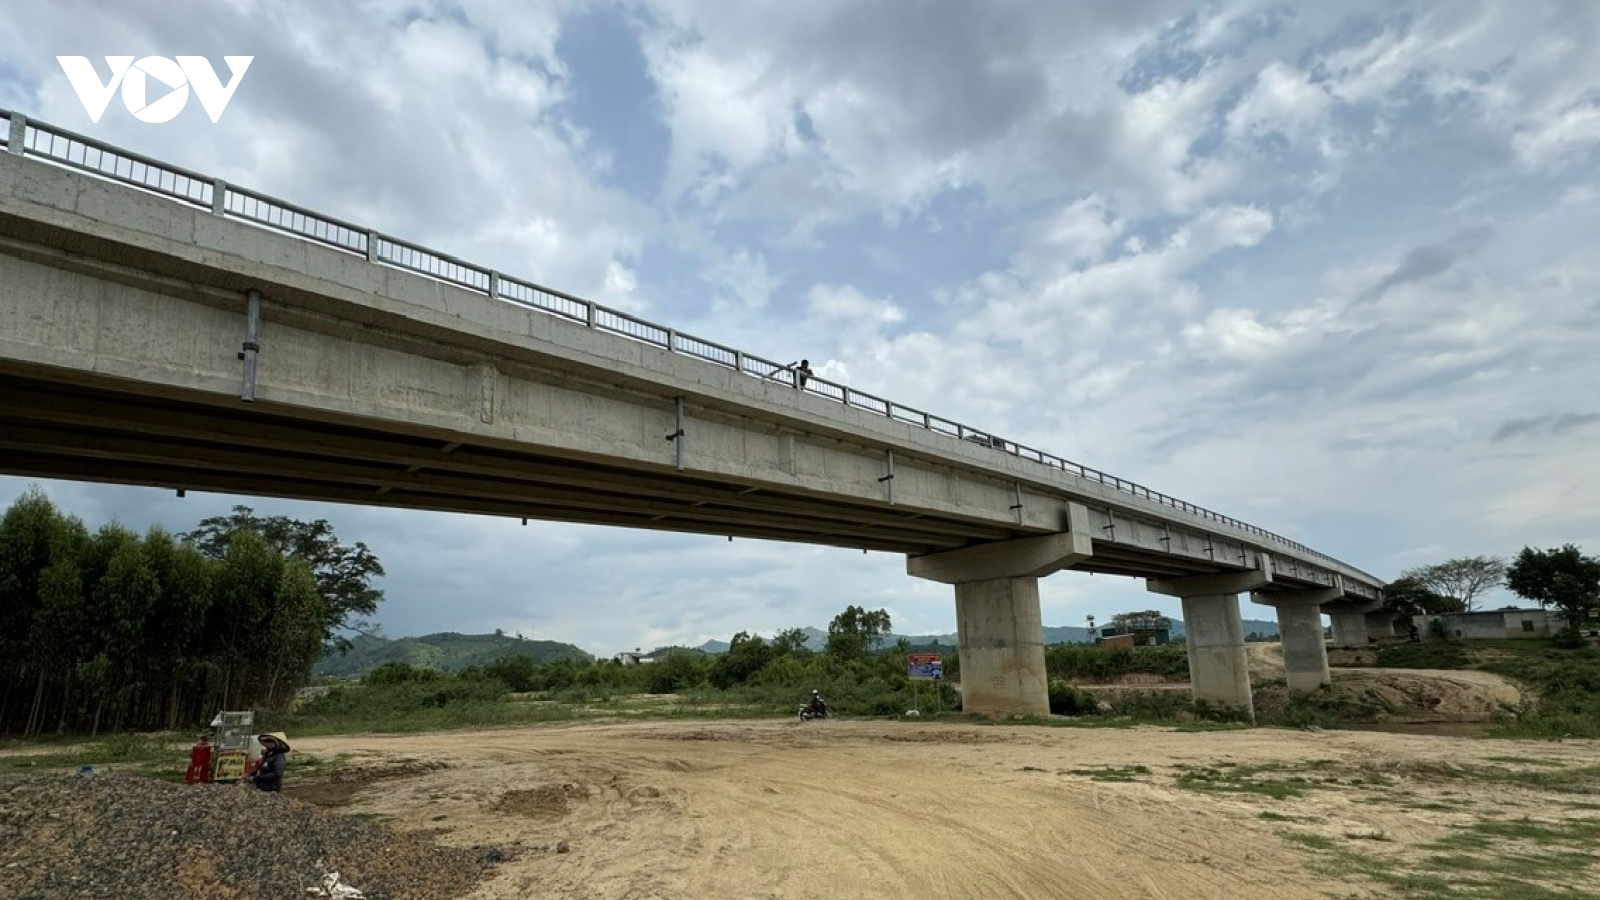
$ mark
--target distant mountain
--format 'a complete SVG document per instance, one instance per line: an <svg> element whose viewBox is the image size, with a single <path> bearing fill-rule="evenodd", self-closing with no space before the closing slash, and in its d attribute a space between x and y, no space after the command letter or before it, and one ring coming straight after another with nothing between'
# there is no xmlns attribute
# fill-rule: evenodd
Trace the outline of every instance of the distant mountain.
<svg viewBox="0 0 1600 900"><path fill-rule="evenodd" d="M323 656L312 671L317 677L357 677L385 663L397 662L444 671L457 671L471 666L486 664L507 656L526 656L541 664L561 660L587 662L594 657L572 644L538 640L523 640L513 636L492 634L470 635L448 632L422 636L393 639L358 636L348 654L330 653Z"/></svg>
<svg viewBox="0 0 1600 900"><path fill-rule="evenodd" d="M1088 629L1077 626L1043 627L1043 638L1046 646L1064 643L1088 643L1090 639ZM913 647L923 647L935 645L954 647L958 645L958 637L956 633L940 634L908 635L891 634L886 636L883 645L892 645L903 637ZM1245 619L1242 623L1244 633L1275 637L1279 634L1277 622L1273 621ZM820 651L826 648L827 631L812 627L802 629L807 635L806 645L808 649ZM728 641L708 640L697 648L707 653L725 653L729 646ZM1175 639L1185 636L1183 621L1177 619L1172 619L1171 637Z"/></svg>

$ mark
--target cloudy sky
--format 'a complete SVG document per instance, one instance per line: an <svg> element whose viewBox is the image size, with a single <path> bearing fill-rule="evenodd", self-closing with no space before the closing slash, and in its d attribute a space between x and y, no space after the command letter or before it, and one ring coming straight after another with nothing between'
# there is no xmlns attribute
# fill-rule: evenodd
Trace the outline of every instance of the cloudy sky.
<svg viewBox="0 0 1600 900"><path fill-rule="evenodd" d="M1600 5L1572 2L1021 2L633 2L176 0L10 0L0 16L0 105L778 360L808 356L823 375L1035 445L1286 534L1386 579L1415 564L1573 542L1600 553ZM88 522L183 529L234 504L334 523L342 537L366 541L389 567L381 622L389 635L504 629L602 652L817 624L851 603L890 609L897 631L953 631L951 588L906 577L903 558L804 546L443 515L48 482L50 496ZM117 99L92 123L55 56L141 56L205 55L226 79L225 54L255 57L219 123L193 101L169 124L140 123ZM1132 608L1179 609L1133 580L1062 573L1042 583L1045 623L1070 626ZM8 504L29 482L0 478L0 503ZM1273 618L1271 609L1244 602L1245 617Z"/></svg>

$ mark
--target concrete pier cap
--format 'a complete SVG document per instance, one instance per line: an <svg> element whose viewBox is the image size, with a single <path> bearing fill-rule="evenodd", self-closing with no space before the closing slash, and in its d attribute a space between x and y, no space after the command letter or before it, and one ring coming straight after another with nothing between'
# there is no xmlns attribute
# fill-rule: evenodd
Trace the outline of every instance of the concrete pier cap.
<svg viewBox="0 0 1600 900"><path fill-rule="evenodd" d="M1049 715L1048 678L1045 667L1042 619L1037 580L1092 556L1092 546L1087 533L1061 533L974 546L907 559L908 575L955 585L962 711L995 716L1023 715L1044 717Z"/></svg>
<svg viewBox="0 0 1600 900"><path fill-rule="evenodd" d="M1154 593L1178 597L1182 602L1193 699L1240 709L1254 722L1254 709L1238 594L1263 588L1273 582L1273 564L1270 556L1260 553L1252 570L1180 578L1147 580L1147 589Z"/></svg>

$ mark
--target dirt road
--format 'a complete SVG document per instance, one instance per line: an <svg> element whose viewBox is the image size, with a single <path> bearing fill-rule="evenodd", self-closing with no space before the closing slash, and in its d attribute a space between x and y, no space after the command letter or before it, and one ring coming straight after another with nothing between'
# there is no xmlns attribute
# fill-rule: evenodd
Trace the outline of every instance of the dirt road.
<svg viewBox="0 0 1600 900"><path fill-rule="evenodd" d="M1600 745L1520 743L1366 733L1274 730L1186 732L1154 727L1089 729L891 722L765 722L583 724L473 733L304 739L299 750L342 760L335 770L399 775L372 781L354 795L347 811L380 815L405 829L437 830L445 843L502 847L511 857L472 898L727 898L948 897L1229 900L1381 896L1310 872L1311 851L1284 838L1285 821L1336 837L1369 831L1414 841L1446 834L1450 811L1481 803L1507 810L1537 802L1504 783L1448 783L1422 776L1376 791L1321 790L1279 801L1258 793L1222 793L1182 787L1175 779L1197 767L1297 767L1301 773L1404 772L1410 767L1501 765L1506 758L1560 766L1600 764ZM1388 790L1409 800L1396 804L1382 799Z"/></svg>

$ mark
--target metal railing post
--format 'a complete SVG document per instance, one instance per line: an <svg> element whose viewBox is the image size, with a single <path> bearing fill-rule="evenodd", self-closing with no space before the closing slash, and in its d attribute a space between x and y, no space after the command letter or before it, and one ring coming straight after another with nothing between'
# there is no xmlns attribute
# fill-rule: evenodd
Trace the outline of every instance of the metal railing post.
<svg viewBox="0 0 1600 900"><path fill-rule="evenodd" d="M27 119L25 115L19 112L12 112L9 121L8 150L11 154L20 155L25 154L26 132Z"/></svg>
<svg viewBox="0 0 1600 900"><path fill-rule="evenodd" d="M379 233L374 230L368 230L367 235L367 257L369 262L375 262L379 261Z"/></svg>
<svg viewBox="0 0 1600 900"><path fill-rule="evenodd" d="M212 213L217 216L226 216L226 204L227 182L219 177L212 180L213 193L212 202Z"/></svg>

